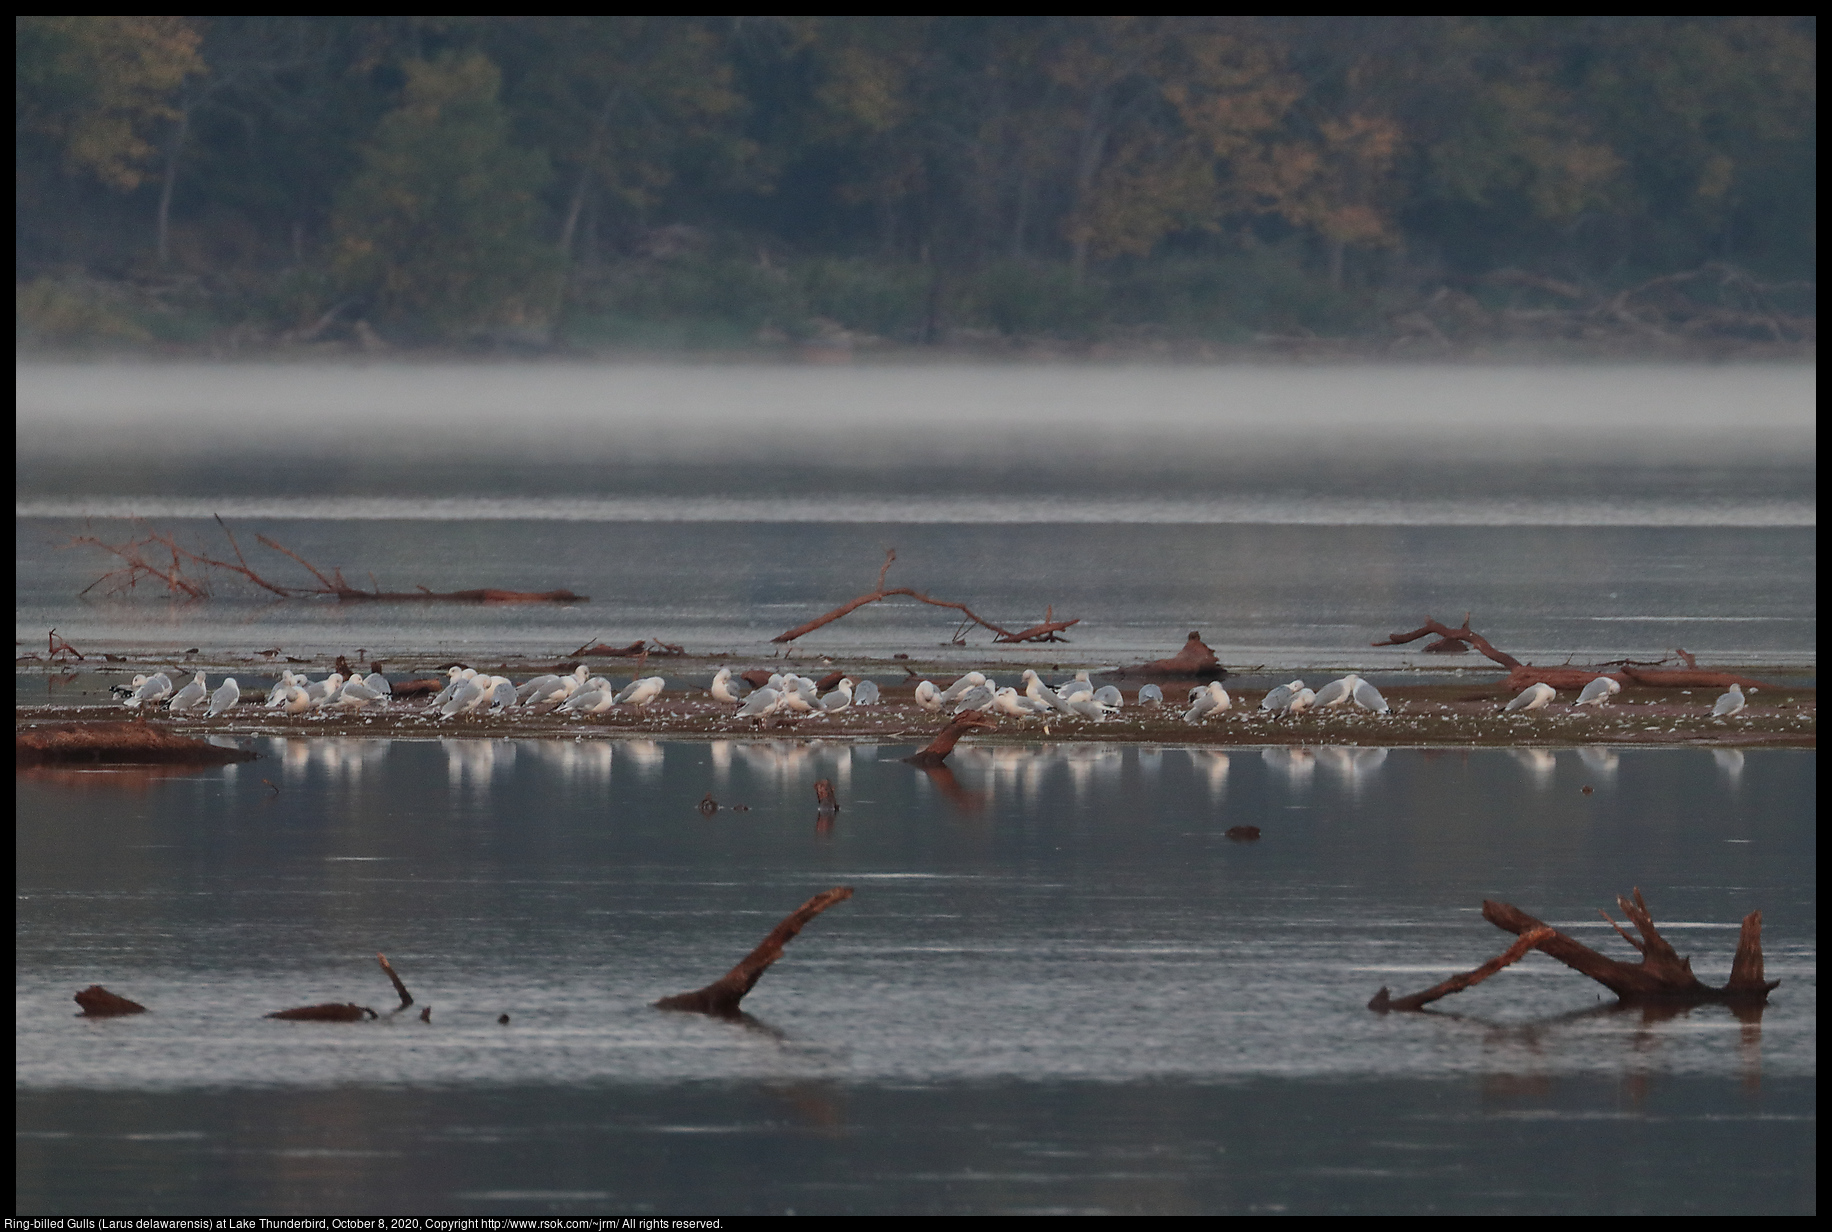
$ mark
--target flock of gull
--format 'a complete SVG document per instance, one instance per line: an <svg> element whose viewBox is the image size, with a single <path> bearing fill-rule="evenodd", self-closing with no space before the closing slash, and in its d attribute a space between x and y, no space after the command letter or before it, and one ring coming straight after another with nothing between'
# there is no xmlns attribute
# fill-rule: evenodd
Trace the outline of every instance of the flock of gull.
<svg viewBox="0 0 1832 1232"><path fill-rule="evenodd" d="M641 677L620 688L581 665L570 673L541 675L517 687L509 678L458 667L449 668L447 684L420 712L441 720L472 713L499 714L512 710L582 716L626 706L642 712L663 695L667 682L660 676ZM1035 670L1025 669L1018 685L1000 687L988 673L971 670L944 689L925 679L916 684L913 700L924 710L955 715L978 711L1022 719L1056 716L1100 721L1116 715L1126 704L1118 687L1094 686L1085 670L1055 688L1045 683ZM761 719L774 715L830 716L881 702L877 684L844 677L824 695L814 680L791 672L774 674L757 688L722 667L707 689L715 702L736 706L735 717ZM390 702L391 684L379 673L346 675L335 671L317 682L287 670L268 692L265 707L289 714L358 711ZM217 717L243 700L236 680L230 676L211 692L203 671L179 688L167 673L134 677L131 686L114 686L128 709L164 707L169 712ZM1352 672L1314 691L1298 678L1267 691L1259 711L1296 715L1312 710L1356 709L1382 715L1391 712L1388 702L1372 684ZM1231 711L1235 703L1219 680L1190 689L1182 720L1195 725ZM1543 710L1558 696L1551 686L1538 682L1504 705L1504 712ZM1604 706L1622 687L1611 678L1598 676L1585 686L1572 706ZM1715 702L1713 716L1733 716L1747 705L1741 687L1734 684ZM1161 706L1166 702L1158 684L1140 687L1134 704Z"/></svg>

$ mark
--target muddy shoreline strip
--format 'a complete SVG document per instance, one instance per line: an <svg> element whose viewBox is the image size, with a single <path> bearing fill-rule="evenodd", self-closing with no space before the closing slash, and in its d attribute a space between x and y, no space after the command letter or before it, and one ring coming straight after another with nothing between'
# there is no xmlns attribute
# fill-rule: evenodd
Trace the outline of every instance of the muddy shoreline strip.
<svg viewBox="0 0 1832 1232"><path fill-rule="evenodd" d="M975 744L1090 742L1205 746L1264 745L1383 745L1475 747L1598 745L1816 748L1816 689L1781 686L1758 697L1739 715L1722 719L1711 716L1712 696L1661 689L1626 689L1607 708L1575 710L1560 702L1544 712L1504 714L1504 696L1492 685L1461 682L1384 688L1394 712L1385 716L1349 710L1278 716L1257 709L1264 689L1236 690L1233 710L1203 723L1182 723L1180 693L1162 707L1128 705L1112 720L1002 718L996 729L974 735ZM741 719L695 686L670 691L644 713L622 709L581 717L511 713L438 719L411 700L361 712L284 715L248 702L217 719L159 718L160 726L195 736L356 736L377 738L654 739L761 738L835 742L926 743L947 723L947 716L923 710L907 698L907 690L888 689L884 703L825 717ZM21 733L53 725L122 724L119 705L16 706L16 725Z"/></svg>

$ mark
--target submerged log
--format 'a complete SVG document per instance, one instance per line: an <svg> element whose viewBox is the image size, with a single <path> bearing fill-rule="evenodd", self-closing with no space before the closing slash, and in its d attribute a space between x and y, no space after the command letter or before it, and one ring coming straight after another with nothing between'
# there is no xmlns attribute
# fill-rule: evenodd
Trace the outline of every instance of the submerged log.
<svg viewBox="0 0 1832 1232"><path fill-rule="evenodd" d="M422 588L415 592L386 592L339 589L331 592L339 602L407 602L430 601L483 603L588 603L589 598L564 589L542 592L526 592L489 588L448 592L435 592Z"/></svg>
<svg viewBox="0 0 1832 1232"><path fill-rule="evenodd" d="M249 750L222 747L204 741L176 735L162 727L140 721L108 721L29 728L16 732L16 766L63 765L218 765L253 760L259 755Z"/></svg>
<svg viewBox="0 0 1832 1232"><path fill-rule="evenodd" d="M765 971L781 957L784 946L813 918L830 907L853 896L853 887L833 887L814 896L784 919L757 947L720 979L697 991L666 997L654 1003L655 1008L731 1017L739 1014L739 1003L752 989Z"/></svg>
<svg viewBox="0 0 1832 1232"><path fill-rule="evenodd" d="M266 1018L284 1020L346 1022L379 1018L379 1014L371 1008L350 1003L325 1003L311 1006L299 1007L267 1014Z"/></svg>
<svg viewBox="0 0 1832 1232"><path fill-rule="evenodd" d="M1554 929L1540 928L1522 935L1508 950L1471 971L1454 976L1426 990L1404 997L1392 998L1384 985L1369 1003L1368 1008L1376 1012L1401 1011L1414 1011L1445 996L1462 991L1486 979L1523 958L1528 951L1554 935Z"/></svg>
<svg viewBox="0 0 1832 1232"><path fill-rule="evenodd" d="M1203 642L1198 631L1192 631L1183 647L1174 655L1168 658L1156 660L1116 673L1121 676L1136 675L1180 677L1208 674L1211 679L1225 679L1228 674L1221 667L1212 649Z"/></svg>
<svg viewBox="0 0 1832 1232"><path fill-rule="evenodd" d="M969 711L953 719L928 745L902 761L923 768L929 768L941 765L961 738L971 731L977 730L996 729L999 721L981 711Z"/></svg>
<svg viewBox="0 0 1832 1232"><path fill-rule="evenodd" d="M1485 901L1481 912L1495 926L1519 935L1546 928L1552 935L1536 944L1543 952L1602 984L1623 1000L1672 1000L1690 1002L1764 1000L1781 981L1765 981L1761 942L1761 912L1755 910L1744 918L1729 981L1719 989L1702 984L1691 970L1689 958L1681 957L1658 932L1638 887L1629 899L1618 896L1617 903L1641 934L1639 939L1628 934L1605 913L1601 913L1627 942L1642 954L1642 962L1630 964L1611 959L1568 937L1509 904Z"/></svg>
<svg viewBox="0 0 1832 1232"><path fill-rule="evenodd" d="M817 799L817 811L821 813L836 813L840 810L835 789L830 780L822 779L815 783L814 788Z"/></svg>
<svg viewBox="0 0 1832 1232"><path fill-rule="evenodd" d="M131 1015L148 1012L145 1006L113 993L99 985L93 985L73 995L82 1010L82 1016L98 1017Z"/></svg>

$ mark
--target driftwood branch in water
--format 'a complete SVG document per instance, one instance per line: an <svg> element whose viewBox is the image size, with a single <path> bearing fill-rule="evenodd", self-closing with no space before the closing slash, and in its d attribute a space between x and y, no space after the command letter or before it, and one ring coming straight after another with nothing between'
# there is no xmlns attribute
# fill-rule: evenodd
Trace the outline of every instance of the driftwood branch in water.
<svg viewBox="0 0 1832 1232"><path fill-rule="evenodd" d="M813 918L830 907L853 896L853 887L840 886L832 888L814 896L787 917L749 954L720 979L697 991L666 997L655 1003L655 1008L703 1013L728 1017L738 1015L740 1001L755 985L761 976L782 954L783 948Z"/></svg>
<svg viewBox="0 0 1832 1232"><path fill-rule="evenodd" d="M937 599L908 587L888 588L884 586L885 573L896 558L894 548L888 550L880 571L877 588L872 592L860 595L825 614L772 638L772 643L788 643L835 621L868 604L899 595L913 598L924 604L956 610L966 619L994 633L996 642L1015 643L1030 641L1059 641L1058 633L1077 623L1079 619L1059 622L1047 618L1045 623L1023 631L1013 632L982 618L962 603ZM1054 615L1052 605L1048 615Z"/></svg>
<svg viewBox="0 0 1832 1232"><path fill-rule="evenodd" d="M967 711L954 719L936 735L929 745L903 760L907 763L924 768L940 766L961 738L973 730L997 729L998 720L980 711Z"/></svg>
<svg viewBox="0 0 1832 1232"><path fill-rule="evenodd" d="M1728 673L1696 668L1695 658L1682 650L1677 653L1689 664L1686 670L1650 670L1623 662L1616 671L1564 666L1540 667L1523 663L1509 653L1499 650L1471 629L1467 612L1462 626L1454 629L1428 617L1425 624L1410 632L1392 634L1371 646L1403 645L1434 634L1441 640L1424 648L1432 652L1449 642L1472 647L1510 672L1505 687L1518 691L1542 682L1556 689L1580 689L1596 678L1606 676L1620 683L1662 688L1703 687L1727 687L1733 683L1749 686L1761 686L1763 682Z"/></svg>
<svg viewBox="0 0 1832 1232"><path fill-rule="evenodd" d="M93 985L75 994L74 998L81 1008L84 1016L96 1017L129 1015L147 1012L145 1006L113 993L99 985Z"/></svg>
<svg viewBox="0 0 1832 1232"><path fill-rule="evenodd" d="M266 578L249 565L232 531L218 515L214 517L234 553L234 560L219 559L180 545L174 535L135 518L136 537L120 543L110 543L91 533L74 537L62 547L93 547L113 556L122 563L86 586L80 595L107 584L109 594L130 591L147 578L162 582L171 594L196 601L210 597L205 581L185 573L187 563L208 571L219 570L236 575L279 598L333 597L340 601L435 601L497 603L520 602L585 602L588 597L565 590L526 592L490 588L439 593L422 587L416 592L363 591L348 585L338 568L329 575L296 552L259 533L256 541L304 567L318 581L316 586L286 586Z"/></svg>
<svg viewBox="0 0 1832 1232"><path fill-rule="evenodd" d="M401 999L400 1009L405 1009L411 1006L414 1002L413 998L385 955L378 953L376 957L382 969L394 986Z"/></svg>
<svg viewBox="0 0 1832 1232"><path fill-rule="evenodd" d="M1547 929L1552 935L1536 944L1536 948L1598 982L1624 1000L1675 1000L1689 1002L1763 1000L1780 981L1765 981L1761 943L1761 911L1754 911L1744 918L1729 981L1719 989L1702 984L1693 973L1688 958L1680 956L1658 932L1638 887L1630 899L1618 896L1617 902L1641 935L1638 941L1610 922L1642 955L1640 963L1625 963L1600 954L1508 904L1484 901L1483 916L1498 927L1520 935Z"/></svg>
<svg viewBox="0 0 1832 1232"><path fill-rule="evenodd" d="M1555 934L1549 927L1525 933L1503 953L1471 971L1456 975L1424 991L1399 998L1390 997L1388 989L1383 986L1369 1003L1368 1008L1377 1012L1418 1010L1438 999L1464 990L1486 979L1523 958L1528 951Z"/></svg>

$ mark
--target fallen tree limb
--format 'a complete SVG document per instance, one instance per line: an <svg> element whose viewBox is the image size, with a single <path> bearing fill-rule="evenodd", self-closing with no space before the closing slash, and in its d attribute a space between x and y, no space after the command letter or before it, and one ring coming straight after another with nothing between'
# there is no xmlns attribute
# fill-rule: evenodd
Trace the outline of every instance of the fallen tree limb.
<svg viewBox="0 0 1832 1232"><path fill-rule="evenodd" d="M1551 928L1542 928L1524 933L1508 950L1471 971L1456 975L1428 989L1405 997L1392 998L1384 985L1369 1003L1368 1008L1376 1012L1401 1011L1414 1011L1445 996L1460 992L1479 983L1523 958L1529 950L1555 935Z"/></svg>
<svg viewBox="0 0 1832 1232"><path fill-rule="evenodd" d="M218 765L253 760L259 756L251 751L221 747L204 741L176 735L161 727L137 721L107 721L25 729L16 733L16 766L67 765Z"/></svg>
<svg viewBox="0 0 1832 1232"><path fill-rule="evenodd" d="M324 1003L316 1005L295 1008L266 1014L265 1018L298 1021L319 1021L350 1022L365 1019L376 1019L380 1016L374 1009L352 1003Z"/></svg>
<svg viewBox="0 0 1832 1232"><path fill-rule="evenodd" d="M999 721L981 711L968 711L955 718L934 737L930 744L902 761L923 768L928 768L941 765L961 738L972 731L996 729Z"/></svg>
<svg viewBox="0 0 1832 1232"><path fill-rule="evenodd" d="M853 887L840 886L832 888L814 896L781 921L761 943L720 979L697 991L665 997L655 1003L655 1008L730 1017L738 1014L740 1000L750 992L765 971L781 957L784 946L813 918L830 907L853 896Z"/></svg>
<svg viewBox="0 0 1832 1232"><path fill-rule="evenodd" d="M937 599L908 587L887 588L884 584L885 573L897 557L894 549L888 549L875 591L860 595L825 614L776 636L771 643L788 643L837 620L866 605L895 596L911 597L922 603L958 611L966 619L994 633L996 642L1012 644L1028 641L1060 641L1056 634L1079 621L1057 622L1046 618L1046 623L1020 632L1010 631L979 616L963 603Z"/></svg>
<svg viewBox="0 0 1832 1232"><path fill-rule="evenodd" d="M413 998L385 955L378 953L376 957L383 971L387 975L401 999L400 1009L405 1009L411 1006L414 1002Z"/></svg>
<svg viewBox="0 0 1832 1232"><path fill-rule="evenodd" d="M1392 634L1371 646L1403 645L1434 634L1441 640L1424 648L1434 652L1447 643L1470 646L1510 672L1505 687L1518 692L1538 682L1559 690L1579 690L1598 677L1607 677L1625 685L1632 683L1655 688L1726 687L1732 683L1761 687L1763 682L1727 673L1697 668L1692 656L1678 652L1689 665L1686 670L1650 670L1624 662L1612 665L1618 670L1565 666L1541 667L1524 663L1496 647L1470 628L1470 617L1467 612L1462 626L1454 629L1432 618L1414 631Z"/></svg>
<svg viewBox="0 0 1832 1232"><path fill-rule="evenodd" d="M200 567L207 578L213 570L233 574L282 599L329 597L342 602L389 602L434 601L494 603L543 602L586 602L589 598L566 590L527 592L493 588L436 593L422 586L413 592L382 592L376 584L366 591L348 585L338 567L328 574L299 553L260 533L255 536L259 544L296 562L315 578L317 586L289 586L267 579L249 565L230 527L217 515L214 519L229 543L235 560L220 559L180 544L175 535L135 518L136 537L120 543L110 543L93 534L77 535L61 547L87 546L103 551L120 561L120 567L107 571L80 592L79 596L107 583L109 593L126 593L148 578L163 582L169 593L196 601L211 597L205 581L185 573L186 563Z"/></svg>
<svg viewBox="0 0 1832 1232"><path fill-rule="evenodd" d="M1632 937L1611 920L1618 933L1641 953L1642 961L1631 964L1608 958L1508 904L1484 901L1483 917L1504 930L1521 935L1546 929L1551 936L1535 944L1543 952L1605 986L1623 1000L1676 1000L1690 1002L1764 1000L1779 981L1765 981L1761 943L1761 912L1755 910L1744 918L1729 981L1719 989L1702 984L1693 973L1688 958L1679 956L1658 932L1638 887L1629 899L1618 896L1617 903L1635 925L1641 938Z"/></svg>

